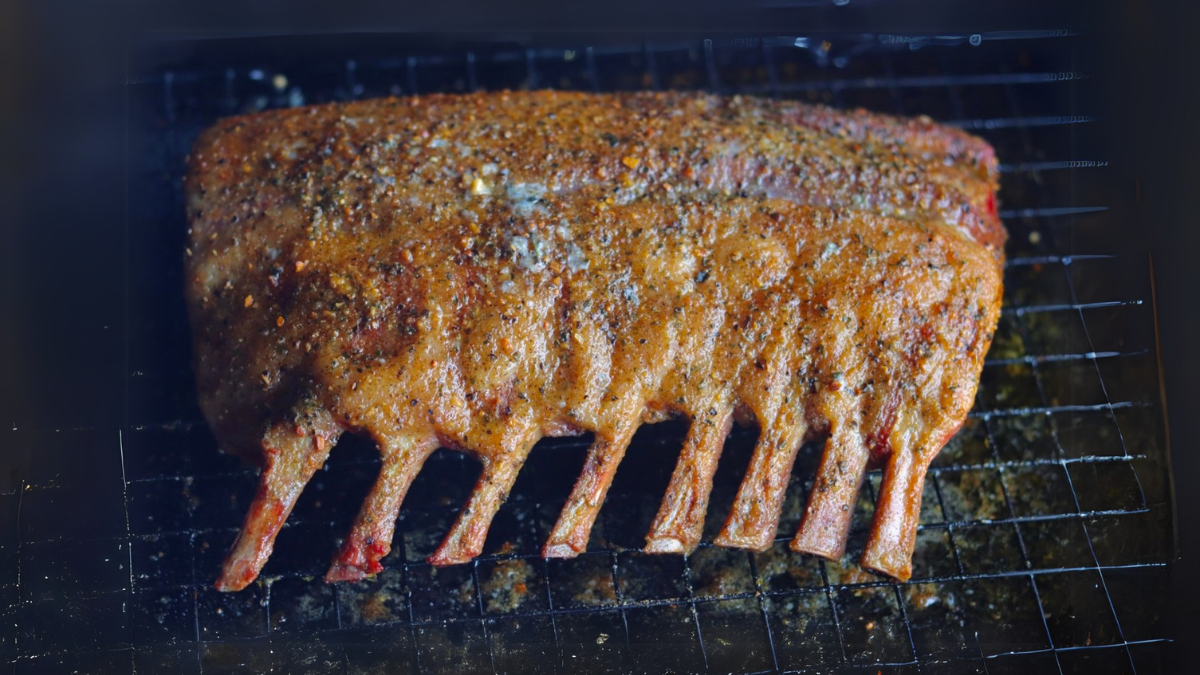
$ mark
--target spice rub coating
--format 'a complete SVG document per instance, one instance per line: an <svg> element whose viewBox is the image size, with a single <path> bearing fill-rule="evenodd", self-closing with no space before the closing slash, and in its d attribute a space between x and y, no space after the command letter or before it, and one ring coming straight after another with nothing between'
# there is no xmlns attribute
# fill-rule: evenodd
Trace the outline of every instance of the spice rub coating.
<svg viewBox="0 0 1200 675"><path fill-rule="evenodd" d="M842 554L852 504L869 462L884 464L884 480L863 563L900 579L908 576L924 473L931 459L965 419L999 312L1003 231L995 211L995 158L986 143L932 123L749 98L680 94L599 95L537 92L391 99L280 111L222 121L196 141L187 182L190 233L187 288L201 406L222 447L261 463L261 486L217 587L234 591L254 580L301 489L344 431L370 435L384 457L381 472L326 578L354 580L379 571L405 491L435 447L453 448L478 456L484 469L469 502L431 562L446 565L473 559L534 442L545 436L592 433L596 440L543 553L554 558L581 553L626 446L638 425L678 415L691 423L676 469L647 539L647 551L687 553L698 544L720 448L735 419L762 429L749 469L716 544L762 550L774 539L793 460L803 439L825 435L826 445L794 549L828 557Z"/></svg>

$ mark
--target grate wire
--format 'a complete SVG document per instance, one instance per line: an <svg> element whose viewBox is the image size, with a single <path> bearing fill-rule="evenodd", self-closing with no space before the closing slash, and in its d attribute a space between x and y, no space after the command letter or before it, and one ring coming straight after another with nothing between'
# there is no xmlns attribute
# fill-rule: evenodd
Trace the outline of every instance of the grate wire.
<svg viewBox="0 0 1200 675"><path fill-rule="evenodd" d="M1137 669L1119 620L1102 568L1089 535L1086 518L1081 523L1088 549L1096 568L1109 610L1111 611L1116 630L1132 672L1136 673ZM1095 349L1087 329L1086 317L1081 309L1076 309L1090 349L1085 357L1090 354L1106 404L1111 404L1095 354ZM1012 84L1005 86L1014 117L1021 118L1020 105L1018 95ZM1069 264L1063 264L1062 269L1073 305L1079 305L1072 277ZM1063 469L1077 513L1081 511L1079 497L1069 470L1064 462ZM1039 364L1035 362L1031 366L1039 392L1044 404L1048 402ZM1058 437L1057 426L1052 418L1051 423L1051 433L1060 457L1064 457L1066 453ZM1126 459L1130 454L1118 422L1114 416L1113 420ZM1143 509L1146 504L1145 495L1135 470L1133 474ZM1028 150L1032 145L1028 130L1023 128L1021 132L1023 142ZM1096 210L1105 209L1099 206Z"/></svg>

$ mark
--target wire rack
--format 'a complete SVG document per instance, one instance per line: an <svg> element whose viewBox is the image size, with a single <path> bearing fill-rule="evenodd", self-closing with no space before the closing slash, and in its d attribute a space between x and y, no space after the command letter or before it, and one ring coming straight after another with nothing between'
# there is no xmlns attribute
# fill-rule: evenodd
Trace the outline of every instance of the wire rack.
<svg viewBox="0 0 1200 675"><path fill-rule="evenodd" d="M130 160L124 392L111 427L14 429L6 441L11 470L0 477L0 658L14 670L339 673L380 672L905 672L1159 672L1163 632L1157 614L1172 551L1167 462L1161 441L1149 276L1089 245L1091 234L1114 226L1106 207L1105 156L1077 154L1105 132L1103 121L1078 103L1097 81L1077 67L1078 36L1067 30L951 35L847 35L645 40L624 44L558 46L488 43L390 58L326 61L284 68L267 62L135 73L129 86ZM473 461L445 451L433 455L404 505L386 572L362 584L326 586L319 579L378 468L371 446L344 440L301 498L259 583L239 594L219 594L210 585L254 491L254 471L218 453L195 404L179 260L185 231L181 183L185 155L198 132L223 114L360 97L506 87L552 87L581 89L686 88L786 97L907 114L926 114L984 135L1002 158L1002 215L1010 232L1005 306L974 409L965 427L936 459L925 487L913 580L901 584L860 571L856 564L880 477L871 473L860 498L846 560L828 563L788 552L819 452L813 445L801 451L776 545L761 555L704 545L690 558L643 555L639 549L678 452L683 428L667 423L640 430L611 491L587 553L569 561L544 561L537 552L582 463L586 441L557 439L540 444L495 522L484 555L472 564L436 570L423 562L453 521L479 470ZM715 534L748 460L755 432L733 433L717 475L707 536Z"/></svg>

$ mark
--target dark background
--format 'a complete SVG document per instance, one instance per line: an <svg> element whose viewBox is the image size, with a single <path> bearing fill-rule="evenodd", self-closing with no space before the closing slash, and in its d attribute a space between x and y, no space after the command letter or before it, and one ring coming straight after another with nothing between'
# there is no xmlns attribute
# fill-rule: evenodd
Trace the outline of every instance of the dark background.
<svg viewBox="0 0 1200 675"><path fill-rule="evenodd" d="M522 3L515 8L494 3L438 3L421 7L343 3L323 10L285 2L206 4L194 11L165 11L149 3L16 2L0 7L0 362L0 431L54 420L79 427L120 414L127 336L100 309L104 298L125 292L127 243L121 240L126 209L126 84L133 76L127 65L150 44L177 36L343 32L344 37L313 42L334 53L347 48L387 50L386 38L362 38L363 32L416 31L436 42L438 32L523 35L534 32L582 32L601 42L606 34L696 32L757 32L800 26L809 31L919 32L1069 26L1083 30L1107 83L1101 108L1119 130L1108 152L1117 175L1112 203L1120 227L1095 235L1131 261L1153 260L1162 366L1176 489L1179 562L1173 569L1169 623L1181 658L1198 630L1198 499L1188 480L1200 474L1191 425L1200 402L1196 289L1200 289L1200 265L1191 259L1199 239L1193 195L1200 193L1200 136L1193 117L1200 106L1194 72L1200 61L1200 3L1166 1L1034 2L972 3L853 0L849 2L776 2L724 3ZM288 50L286 41L264 40L247 50Z"/></svg>

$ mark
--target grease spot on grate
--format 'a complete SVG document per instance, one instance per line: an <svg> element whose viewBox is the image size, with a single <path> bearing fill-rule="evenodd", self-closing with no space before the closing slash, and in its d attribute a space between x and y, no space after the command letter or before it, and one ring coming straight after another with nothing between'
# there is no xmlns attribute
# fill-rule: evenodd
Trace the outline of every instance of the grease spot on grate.
<svg viewBox="0 0 1200 675"><path fill-rule="evenodd" d="M998 417L988 421L996 442L996 455L1001 462L1024 462L1054 460L1058 459L1057 447L1050 415L1029 415L1025 416Z"/></svg>
<svg viewBox="0 0 1200 675"><path fill-rule="evenodd" d="M489 619L487 623L495 672L500 674L523 675L551 674L557 672L558 652L553 625L548 617L517 617L515 618Z"/></svg>
<svg viewBox="0 0 1200 675"><path fill-rule="evenodd" d="M416 621L440 621L466 617L479 617L479 608L471 565L464 565L441 568L424 565L410 567L408 587L410 591L413 614Z"/></svg>
<svg viewBox="0 0 1200 675"><path fill-rule="evenodd" d="M489 614L506 614L516 612L544 611L548 609L545 581L541 572L540 561L521 558L479 562L477 569L478 578L485 612Z"/></svg>
<svg viewBox="0 0 1200 675"><path fill-rule="evenodd" d="M695 620L690 609L685 604L672 604L626 610L625 615L629 630L629 639L636 665L636 673L659 673L671 671L686 672L704 671L704 658Z"/></svg>
<svg viewBox="0 0 1200 675"><path fill-rule="evenodd" d="M696 609L709 672L720 673L747 673L773 670L771 644L761 614L756 622L752 619L759 611L758 601L750 599L698 603Z"/></svg>
<svg viewBox="0 0 1200 675"><path fill-rule="evenodd" d="M1015 525L1002 523L978 525L956 528L954 534L959 556L965 572L969 574L995 574L1023 567L1021 544Z"/></svg>
<svg viewBox="0 0 1200 675"><path fill-rule="evenodd" d="M555 622L558 632L564 670L582 670L586 668L596 673L627 673L630 669L632 658L625 639L625 625L621 613L614 611L595 611L586 613L569 613L556 617Z"/></svg>
<svg viewBox="0 0 1200 675"><path fill-rule="evenodd" d="M321 583L319 577L300 576L273 580L269 586L270 628L271 633L312 634L339 628L338 608L338 599L344 598L349 594L336 591L334 586ZM345 604L350 615L354 612L355 606L352 600L348 600Z"/></svg>
<svg viewBox="0 0 1200 675"><path fill-rule="evenodd" d="M615 605L618 601L613 573L613 560L607 552L589 552L568 560L552 560L548 562L550 577L550 594L554 601L556 609L591 608Z"/></svg>
<svg viewBox="0 0 1200 675"><path fill-rule="evenodd" d="M758 576L759 584L763 591L772 592L819 588L824 585L820 561L815 558L790 551L786 540L775 542L767 551L754 554L754 561Z"/></svg>
<svg viewBox="0 0 1200 675"><path fill-rule="evenodd" d="M1007 507L999 473L990 469L943 470L937 473L937 479L947 519L953 522L958 522L995 519L1007 514Z"/></svg>
<svg viewBox="0 0 1200 675"><path fill-rule="evenodd" d="M824 592L815 592L772 596L766 599L765 606L780 667L787 670L798 669L813 663L836 663L842 658L837 629L828 599Z"/></svg>
<svg viewBox="0 0 1200 675"><path fill-rule="evenodd" d="M482 673L492 673L492 667L488 644L481 624L474 622L455 622L416 627L416 644L418 652L421 656L421 672L451 675Z"/></svg>
<svg viewBox="0 0 1200 675"><path fill-rule="evenodd" d="M688 560L690 568L690 578L694 596L698 598L717 598L745 594L753 594L755 589L748 554L744 551L711 546L699 548Z"/></svg>

